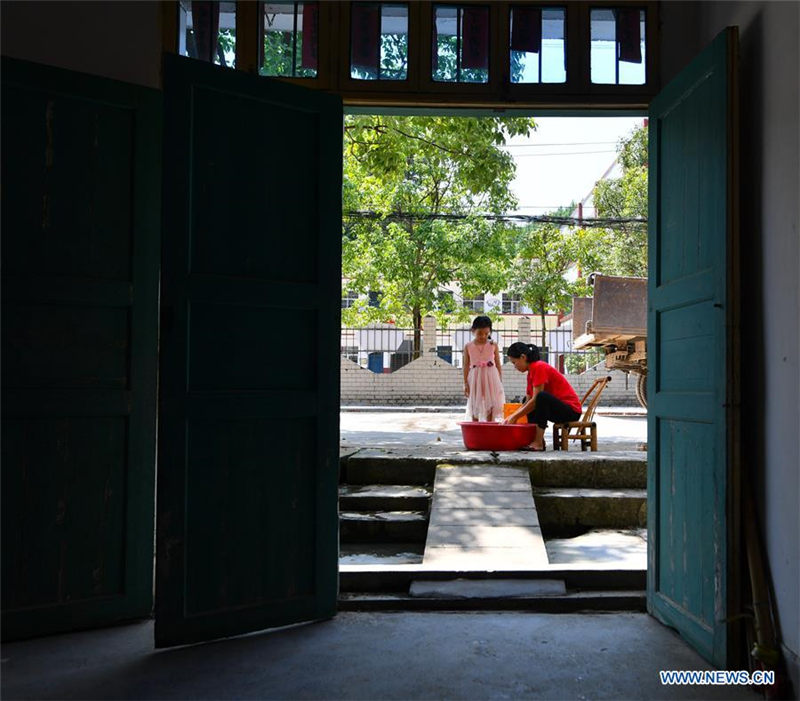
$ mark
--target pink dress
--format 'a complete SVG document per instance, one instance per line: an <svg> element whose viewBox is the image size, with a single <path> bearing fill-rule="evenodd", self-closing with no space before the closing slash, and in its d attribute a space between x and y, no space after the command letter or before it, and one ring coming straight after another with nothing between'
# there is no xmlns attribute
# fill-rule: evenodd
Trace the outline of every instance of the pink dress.
<svg viewBox="0 0 800 701"><path fill-rule="evenodd" d="M466 346L469 356L470 367L467 378L468 385L470 390L466 409L466 421L472 421L474 417L479 421L488 421L491 414L491 421L502 421L505 398L503 385L495 363L495 350L497 345L490 341L480 346L474 342L469 342Z"/></svg>

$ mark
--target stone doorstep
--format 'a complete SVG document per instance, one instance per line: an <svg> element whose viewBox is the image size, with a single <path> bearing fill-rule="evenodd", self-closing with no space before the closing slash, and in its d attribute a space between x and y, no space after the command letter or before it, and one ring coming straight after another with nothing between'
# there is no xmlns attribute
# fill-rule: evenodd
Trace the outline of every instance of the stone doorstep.
<svg viewBox="0 0 800 701"><path fill-rule="evenodd" d="M339 532L341 542L420 542L424 542L428 527L428 516L427 511L396 511L374 512L344 511L339 514Z"/></svg>
<svg viewBox="0 0 800 701"><path fill-rule="evenodd" d="M340 485L339 490L339 508L344 511L428 511L432 492L429 488L417 486L393 485Z"/></svg>
<svg viewBox="0 0 800 701"><path fill-rule="evenodd" d="M340 520L350 521L390 523L393 522L401 523L412 522L427 522L427 513L420 511L383 511L371 512L349 511L342 511L339 515Z"/></svg>
<svg viewBox="0 0 800 701"><path fill-rule="evenodd" d="M342 611L507 611L554 614L593 611L597 612L646 611L646 597L644 589L632 590L623 589L598 591L568 591L564 595L554 594L532 596L476 597L451 596L433 597L412 596L396 592L340 592L337 608Z"/></svg>
<svg viewBox="0 0 800 701"><path fill-rule="evenodd" d="M503 466L512 466L529 467L534 464L555 462L576 463L589 461L595 463L614 463L647 462L647 456L636 450L607 451L597 452L575 450L569 451L554 451L549 449L541 453L534 453L523 451L472 451L456 446L439 446L430 445L414 447L401 446L393 447L360 447L351 455L350 460L357 461L406 461L418 463L432 464Z"/></svg>
<svg viewBox="0 0 800 701"><path fill-rule="evenodd" d="M430 497L432 493L430 489L415 485L340 485L339 490L339 496L365 496L388 497Z"/></svg>
<svg viewBox="0 0 800 701"><path fill-rule="evenodd" d="M412 582L408 592L411 597L458 598L508 598L563 595L567 593L563 580L531 579L500 579L470 580L461 578L448 581L419 580Z"/></svg>
<svg viewBox="0 0 800 701"><path fill-rule="evenodd" d="M538 497L566 499L586 499L595 498L618 499L635 499L637 500L646 499L646 490L642 489L611 489L563 488L535 488L533 491L534 498Z"/></svg>
<svg viewBox="0 0 800 701"><path fill-rule="evenodd" d="M642 488L646 487L646 454L639 452L613 453L544 453L532 459L530 453L492 454L448 454L434 447L412 451L398 450L363 449L347 454L342 463L342 479L349 484L395 484L399 481L405 484L425 485L433 482L437 465L447 465L476 474L490 473L511 478L516 474L528 472L533 485L541 487Z"/></svg>
<svg viewBox="0 0 800 701"><path fill-rule="evenodd" d="M634 528L646 526L647 505L646 490L567 489L533 490L540 522L546 526L583 526L591 528Z"/></svg>

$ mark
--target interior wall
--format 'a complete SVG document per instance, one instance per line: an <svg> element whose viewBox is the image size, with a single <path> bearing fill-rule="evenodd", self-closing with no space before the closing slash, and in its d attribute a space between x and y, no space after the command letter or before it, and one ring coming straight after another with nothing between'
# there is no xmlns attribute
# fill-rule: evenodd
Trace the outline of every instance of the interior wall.
<svg viewBox="0 0 800 701"><path fill-rule="evenodd" d="M5 1L0 4L2 53L8 56L156 88L160 86L162 39L162 11L160 2L79 2L15 0Z"/></svg>
<svg viewBox="0 0 800 701"><path fill-rule="evenodd" d="M775 593L784 648L796 690L800 688L797 659L800 648L800 512L798 508L800 460L800 411L798 407L800 339L800 234L798 230L800 182L798 84L800 59L796 37L800 36L797 2L732 2L666 3L662 8L662 86L726 26L738 25L740 33L741 151L741 201L743 304L743 465L752 475Z"/></svg>

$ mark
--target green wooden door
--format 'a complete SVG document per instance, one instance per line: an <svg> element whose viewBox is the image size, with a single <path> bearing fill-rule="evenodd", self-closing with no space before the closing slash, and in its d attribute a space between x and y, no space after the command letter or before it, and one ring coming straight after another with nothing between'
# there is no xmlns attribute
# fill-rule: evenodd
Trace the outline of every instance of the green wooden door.
<svg viewBox="0 0 800 701"><path fill-rule="evenodd" d="M158 91L4 58L2 89L2 630L5 640L99 625L152 613L152 599L157 336L157 302L161 180L161 100Z"/></svg>
<svg viewBox="0 0 800 701"><path fill-rule="evenodd" d="M342 104L337 97L169 55L165 59L165 166L158 492L156 646L184 643L335 615L338 583L337 467L338 457Z"/></svg>
<svg viewBox="0 0 800 701"><path fill-rule="evenodd" d="M730 650L728 617L735 597L737 486L735 471L738 435L735 431L737 380L734 338L737 304L735 293L737 224L735 182L735 75L736 29L727 29L659 94L650 107L650 228L648 345L651 357L648 393L649 439L648 500L648 604L652 613L678 630L705 657L716 664L725 666Z"/></svg>

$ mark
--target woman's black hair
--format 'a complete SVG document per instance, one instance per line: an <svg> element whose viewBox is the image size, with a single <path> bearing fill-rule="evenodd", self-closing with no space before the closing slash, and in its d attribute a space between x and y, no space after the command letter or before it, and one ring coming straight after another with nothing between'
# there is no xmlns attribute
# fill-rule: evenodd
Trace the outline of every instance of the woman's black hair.
<svg viewBox="0 0 800 701"><path fill-rule="evenodd" d="M471 329L473 331L483 328L488 328L491 336L492 326L492 322L489 316L481 315L475 318L472 324Z"/></svg>
<svg viewBox="0 0 800 701"><path fill-rule="evenodd" d="M527 344L520 342L515 342L508 348L507 353L508 357L515 358L519 358L525 355L529 363L532 363L540 360L540 355L539 348L532 344Z"/></svg>

